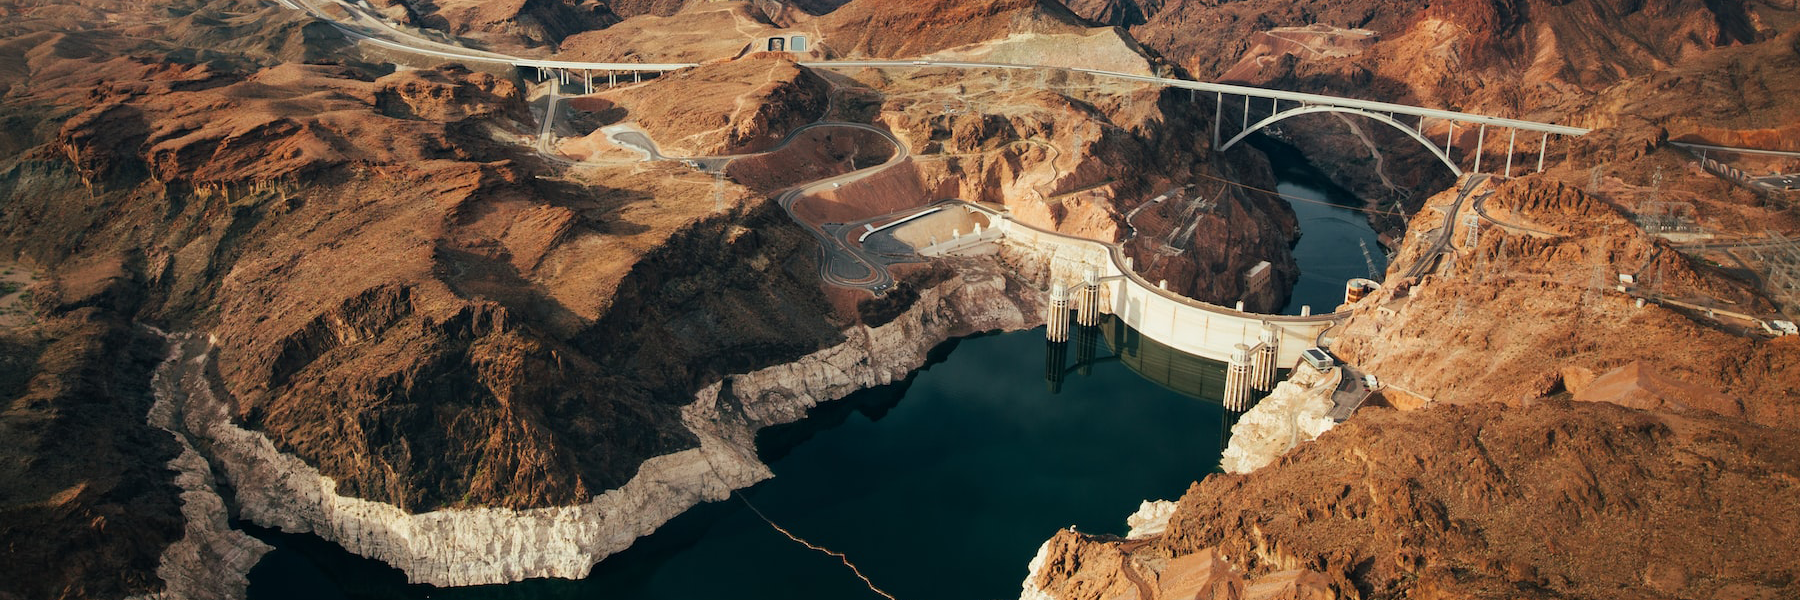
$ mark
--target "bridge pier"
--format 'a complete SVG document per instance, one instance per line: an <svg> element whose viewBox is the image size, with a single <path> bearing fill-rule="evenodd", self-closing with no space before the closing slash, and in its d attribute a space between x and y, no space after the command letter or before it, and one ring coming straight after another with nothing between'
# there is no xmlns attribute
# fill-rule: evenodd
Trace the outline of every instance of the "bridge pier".
<svg viewBox="0 0 1800 600"><path fill-rule="evenodd" d="M1276 357L1278 357L1279 331L1274 324L1265 322L1260 335L1259 344L1252 359L1252 387L1257 390L1264 391L1271 391L1275 385L1277 373Z"/></svg>
<svg viewBox="0 0 1800 600"><path fill-rule="evenodd" d="M1069 300L1067 286L1063 283L1057 282L1052 285L1046 316L1047 334L1048 341L1054 343L1068 342L1068 308Z"/></svg>
<svg viewBox="0 0 1800 600"><path fill-rule="evenodd" d="M1453 149L1455 126L1455 121L1448 121L1448 130L1446 135L1445 152L1446 157L1450 157Z"/></svg>
<svg viewBox="0 0 1800 600"><path fill-rule="evenodd" d="M1223 96L1222 92L1218 92L1216 96L1216 101L1215 120L1213 130L1213 139L1212 148L1217 149L1221 142L1221 135L1220 128L1222 123L1223 103ZM1196 90L1190 90L1191 94Z"/></svg>
<svg viewBox="0 0 1800 600"><path fill-rule="evenodd" d="M1251 381L1250 348L1244 344L1237 344L1228 362L1223 400L1224 408L1234 412L1248 411L1251 393Z"/></svg>
<svg viewBox="0 0 1800 600"><path fill-rule="evenodd" d="M641 78L641 72L637 71L632 71L633 79L633 83L641 83L642 79Z"/></svg>
<svg viewBox="0 0 1800 600"><path fill-rule="evenodd" d="M1484 149L1485 133L1486 125L1482 124L1478 135L1477 150L1474 165L1473 173L1481 173L1480 167Z"/></svg>
<svg viewBox="0 0 1800 600"><path fill-rule="evenodd" d="M1517 131L1516 129L1512 129L1510 132L1505 168L1504 177L1510 178Z"/></svg>
<svg viewBox="0 0 1800 600"><path fill-rule="evenodd" d="M1540 154L1538 158L1537 168L1536 171L1540 173L1544 171L1544 162L1549 132L1544 132L1540 144Z"/></svg>
<svg viewBox="0 0 1800 600"><path fill-rule="evenodd" d="M607 74L608 80L608 84L609 88L616 87L617 83L617 77L616 72L612 71L608 71Z"/></svg>
<svg viewBox="0 0 1800 600"><path fill-rule="evenodd" d="M1084 274L1083 284L1077 295L1077 323L1084 327L1091 327L1099 325L1100 321L1099 308L1099 279L1097 270L1090 268Z"/></svg>

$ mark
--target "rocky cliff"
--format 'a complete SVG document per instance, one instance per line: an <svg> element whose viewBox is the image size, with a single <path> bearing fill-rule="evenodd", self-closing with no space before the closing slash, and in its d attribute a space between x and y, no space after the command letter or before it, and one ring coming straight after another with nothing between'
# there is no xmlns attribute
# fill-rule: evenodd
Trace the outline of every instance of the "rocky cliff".
<svg viewBox="0 0 1800 600"><path fill-rule="evenodd" d="M1039 553L1024 598L1090 598L1137 589L1138 598L1261 597L1261 578L1287 582L1281 594L1320 597L1784 597L1795 593L1790 566L1767 557L1795 552L1719 531L1787 531L1797 526L1791 516L1763 504L1799 490L1787 476L1761 476L1786 469L1800 393L1791 374L1800 355L1792 338L1768 339L1735 314L1775 314L1751 270L1717 263L1710 255L1645 232L1637 219L1663 202L1686 203L1718 233L1750 236L1795 225L1786 212L1705 172L1665 141L1672 132L1700 126L1674 106L1718 116L1711 134L1751 139L1793 108L1756 92L1705 96L1694 91L1724 74L1701 75L1699 64L1743 75L1754 91L1787 85L1761 69L1784 70L1792 41L1784 35L1758 44L1686 57L1686 64L1619 82L1636 96L1608 104L1604 127L1570 147L1571 163L1543 174L1477 184L1459 205L1457 189L1428 198L1410 221L1382 290L1354 305L1352 319L1333 333L1333 352L1381 377L1391 404L1414 410L1369 409L1246 475L1210 475L1191 488L1158 534L1128 542L1061 532ZM1650 80L1686 92L1649 93Z"/></svg>
<svg viewBox="0 0 1800 600"><path fill-rule="evenodd" d="M6 404L0 415L0 483L0 536L7 541L0 549L0 598L116 598L166 589L158 571L160 554L183 538L182 491L165 465L178 455L173 439L143 421L151 405L149 374L159 352L157 338L134 329L111 305L78 306L83 300L68 296L64 306L29 328L0 332L0 397Z"/></svg>
<svg viewBox="0 0 1800 600"><path fill-rule="evenodd" d="M1139 598L1270 597L1256 587L1270 580L1300 597L1537 598L1584 597L1785 597L1796 593L1791 555L1800 519L1784 508L1796 500L1794 433L1718 417L1646 413L1607 404L1546 402L1517 409L1494 404L1438 406L1410 413L1382 410L1361 414L1272 465L1249 475L1215 475L1189 488L1161 535L1132 543L1061 532L1046 544L1026 589L1057 599L1127 597L1138 581Z"/></svg>
<svg viewBox="0 0 1800 600"><path fill-rule="evenodd" d="M1800 365L1800 348L1792 339L1758 339L1653 303L1638 308L1633 298L1616 290L1620 274L1644 279L1643 290L1673 297L1700 297L1756 315L1772 309L1756 292L1707 268L1697 268L1665 241L1643 233L1608 203L1569 186L1536 177L1500 183L1482 205L1488 215L1500 215L1513 227L1485 225L1474 248L1461 245L1445 266L1415 282L1392 285L1357 305L1334 350L1348 359L1413 392L1444 401L1527 400L1567 390L1562 373L1588 371L1599 374L1636 363L1669 376L1724 393L1742 403L1742 410L1725 412L1771 426L1799 428L1800 386L1785 374ZM1442 215L1426 211L1415 220L1415 230L1428 231ZM1408 266L1421 244L1410 244L1395 263L1395 272Z"/></svg>
<svg viewBox="0 0 1800 600"><path fill-rule="evenodd" d="M582 578L592 565L701 501L715 501L770 475L756 457L755 434L760 427L799 420L813 406L862 388L894 382L924 363L931 348L951 338L983 331L1029 327L1041 313L1038 290L1021 286L996 267L977 262L963 265L958 274L919 280L912 304L880 325L861 325L845 331L843 342L791 362L725 378L704 388L681 411L681 425L699 440L698 447L651 458L640 465L630 480L583 503L541 508L455 508L410 513L392 505L340 495L338 482L294 456L279 450L267 435L234 424L230 406L209 381L212 345L186 340L158 376L175 381L164 397L185 420L174 428L194 444L204 444L231 483L244 518L290 532L310 532L405 571L410 581L445 586L508 582L530 577ZM181 575L204 576L206 569Z"/></svg>
<svg viewBox="0 0 1800 600"><path fill-rule="evenodd" d="M1690 116L1701 113L1745 119L1744 105L1755 105L1759 128L1781 127L1785 102L1758 100L1766 89L1785 89L1792 78L1766 77L1759 72L1792 62L1790 44L1768 44L1800 25L1800 15L1786 2L1719 3L1676 0L1648 2L1514 2L1446 0L1423 3L1364 0L1318 0L1303 2L1172 2L1130 33L1145 46L1197 78L1395 102L1598 128L1633 122L1643 113L1679 132L1709 119ZM1275 132L1299 147L1335 180L1375 204L1403 206L1406 212L1447 183L1448 171L1414 141L1383 125L1356 117L1309 115L1286 122ZM1478 139L1475 129L1464 127L1451 139L1466 170ZM1722 82L1703 92L1696 83L1736 72L1746 84ZM1491 136L1486 142L1487 156L1500 157L1508 142ZM1427 135L1438 141L1452 133L1444 124L1427 124ZM1680 80L1688 87L1684 94L1662 94L1653 90ZM1378 229L1397 233L1405 225L1397 220L1381 220ZM1737 60L1715 49L1750 48L1736 54Z"/></svg>

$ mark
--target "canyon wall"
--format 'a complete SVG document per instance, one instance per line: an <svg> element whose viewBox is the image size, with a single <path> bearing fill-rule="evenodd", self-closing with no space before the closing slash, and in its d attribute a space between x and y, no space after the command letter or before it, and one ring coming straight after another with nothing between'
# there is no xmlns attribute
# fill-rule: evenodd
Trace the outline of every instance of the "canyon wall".
<svg viewBox="0 0 1800 600"><path fill-rule="evenodd" d="M771 476L755 456L755 431L761 427L798 420L813 406L863 388L894 382L923 364L930 349L951 338L989 330L1027 328L1042 319L1039 292L1012 279L998 267L968 260L953 274L931 282L908 308L883 324L858 326L844 332L844 342L787 363L729 377L704 388L682 411L682 424L700 440L698 447L645 460L631 480L582 504L528 509L482 508L409 513L391 505L338 495L336 482L296 457L281 452L266 435L240 427L230 419L230 405L208 380L212 346L192 339L176 341L178 355L165 364L160 376L181 382L165 390L186 436L209 447L211 458L230 482L243 518L288 532L309 532L405 571L412 582L446 586L504 583L530 577L582 578L594 564L699 502L724 500L733 491ZM221 565L164 564L169 568L203 567L181 575L200 579ZM246 570L256 555L248 551L249 560L227 563Z"/></svg>
<svg viewBox="0 0 1800 600"><path fill-rule="evenodd" d="M1524 407L1443 404L1417 411L1367 410L1275 463L1248 475L1213 475L1189 488L1162 534L1131 543L1062 531L1045 544L1023 597L1065 600L1117 597L1143 581L1141 598L1257 597L1272 590L1251 590L1259 581L1299 587L1304 597L1544 598L1590 596L1778 598L1796 593L1792 561L1800 518L1784 507L1796 502L1794 432L1756 426L1732 419L1637 411L1603 403L1546 402ZM1200 592L1176 585L1195 576L1194 562L1204 559L1219 587Z"/></svg>

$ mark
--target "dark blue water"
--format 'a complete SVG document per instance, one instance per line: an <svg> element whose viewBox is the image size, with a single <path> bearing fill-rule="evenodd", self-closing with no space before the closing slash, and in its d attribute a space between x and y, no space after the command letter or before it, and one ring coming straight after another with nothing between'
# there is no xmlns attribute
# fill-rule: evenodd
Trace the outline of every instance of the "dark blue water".
<svg viewBox="0 0 1800 600"><path fill-rule="evenodd" d="M1362 208L1364 203L1346 190L1333 183L1291 146L1263 136L1253 136L1250 143L1268 156L1277 180L1277 191L1284 197L1298 218L1301 236L1292 251L1301 272L1289 301L1283 309L1283 314L1300 314L1302 306L1310 306L1314 314L1331 313L1343 300L1346 281L1353 278L1371 278L1379 281L1387 265L1386 255Z"/></svg>
<svg viewBox="0 0 1800 600"><path fill-rule="evenodd" d="M1124 534L1124 519L1145 498L1177 498L1194 479L1216 469L1227 415L1218 404L1173 391L1189 385L1200 394L1215 389L1222 378L1216 363L1183 362L1119 326L1107 325L1049 354L1042 329L964 339L939 348L940 361L899 384L868 390L819 408L801 423L764 430L758 444L777 477L742 492L742 496L776 522L805 538L848 555L877 585L902 599L1015 599L1033 553L1056 529L1073 525L1087 532ZM737 499L692 510L620 555L607 559L584 581L534 580L511 585L440 590L404 584L398 572L308 536L256 532L278 547L253 571L250 598L410 598L831 599L878 598L835 559L801 547L770 528ZM1121 352L1134 367L1149 364L1169 377L1170 388L1137 375L1113 351L1122 344Z"/></svg>
<svg viewBox="0 0 1800 600"><path fill-rule="evenodd" d="M602 564L585 581L533 580L509 585L446 589L407 585L399 572L314 537L246 528L277 547L251 572L251 600L358 598L573 599L672 600L724 598L785 600L878 598L837 560L795 544L756 516L751 505L804 539L846 554L879 586L903 600L1016 598L1030 557L1056 529L1072 525L1091 533L1125 533L1124 519L1144 499L1177 497L1196 478L1215 470L1232 419L1220 406L1222 366L1174 352L1115 322L1077 333L1069 344L1046 347L1043 329L963 339L938 348L933 363L904 382L860 392L817 408L801 423L764 430L758 445L776 476L726 501L696 507ZM1297 314L1302 304L1327 313L1341 301L1345 279L1368 276L1358 241L1367 244L1378 268L1385 268L1380 247L1352 196L1332 185L1289 147L1259 143L1276 167L1280 192L1318 202L1290 200L1304 232L1295 250L1302 274L1286 313Z"/></svg>

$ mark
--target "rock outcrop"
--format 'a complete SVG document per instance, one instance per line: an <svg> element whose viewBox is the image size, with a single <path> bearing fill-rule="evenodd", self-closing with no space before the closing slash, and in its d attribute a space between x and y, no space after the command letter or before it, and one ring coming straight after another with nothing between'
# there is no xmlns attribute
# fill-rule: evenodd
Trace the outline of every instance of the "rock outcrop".
<svg viewBox="0 0 1800 600"><path fill-rule="evenodd" d="M1124 543L1062 531L1049 542L1028 586L1060 600L1130 595L1133 578L1117 571L1134 568L1136 581L1164 581L1182 558L1210 551L1249 580L1242 597L1254 597L1260 581L1306 590L1301 597L1544 597L1595 596L1776 598L1796 593L1792 560L1800 516L1785 508L1800 499L1793 431L1770 429L1727 418L1649 413L1601 403L1546 402L1524 407L1441 404L1415 412L1366 411L1277 462L1250 475L1213 475L1189 489L1163 535Z"/></svg>
<svg viewBox="0 0 1800 600"><path fill-rule="evenodd" d="M236 492L235 500L244 518L289 532L310 532L405 571L411 581L446 586L504 583L531 577L582 578L594 564L697 503L725 499L731 491L771 476L756 458L755 433L760 427L799 420L810 407L862 388L894 382L924 363L929 349L950 338L987 330L1027 328L1041 313L1036 290L1025 288L996 268L975 263L919 292L908 309L880 326L859 326L845 332L845 342L788 363L728 377L703 389L681 412L682 423L699 441L698 447L648 459L629 481L582 504L526 509L458 508L412 513L387 504L339 495L337 481L280 449L265 434L245 429L231 419L231 403L217 396L207 377L213 346L188 339L179 358L166 362L161 376L181 382L167 389L185 435L204 442Z"/></svg>
<svg viewBox="0 0 1800 600"><path fill-rule="evenodd" d="M178 448L168 435L143 421L152 404L149 375L157 360L157 338L132 327L120 310L132 307L101 280L82 287L90 293L62 293L41 287L34 290L47 304L34 324L0 330L0 458L0 575L0 599L115 598L188 588L159 578L158 557L185 543L181 517L185 494L166 464L178 457Z"/></svg>
<svg viewBox="0 0 1800 600"><path fill-rule="evenodd" d="M1567 185L1536 177L1500 183L1482 205L1485 212L1513 226L1487 224L1472 249L1459 239L1453 256L1419 281L1407 284L1390 277L1389 285L1358 304L1333 350L1348 360L1412 392L1443 401L1524 401L1568 390L1562 378L1567 369L1580 368L1599 374L1632 364L1660 379L1717 391L1727 399L1692 403L1692 408L1732 414L1740 402L1745 418L1771 426L1800 429L1800 383L1785 374L1800 366L1795 338L1769 340L1730 333L1698 322L1682 312L1652 303L1639 308L1632 297L1615 289L1621 274L1643 279L1639 293L1652 291L1673 297L1705 297L1750 313L1771 310L1766 301L1737 281L1695 266L1663 240L1647 235L1607 202ZM1425 211L1415 218L1414 231L1390 271L1396 275L1420 260L1420 241L1444 219L1441 212ZM1431 204L1447 204L1447 194Z"/></svg>
<svg viewBox="0 0 1800 600"><path fill-rule="evenodd" d="M167 343L169 354L151 381L156 400L148 412L148 423L174 436L181 453L167 464L176 473L175 482L181 489L181 512L185 535L162 552L156 574L166 586L161 592L135 597L145 600L179 600L243 598L248 588L247 573L271 547L228 525L227 517L231 514L215 477L212 463L197 451L186 432L187 410L216 411L216 406L198 406L185 400L189 394L211 394L209 383L202 377L188 377L189 372L203 372L206 357L193 355L197 340L173 338L157 332Z"/></svg>
<svg viewBox="0 0 1800 600"><path fill-rule="evenodd" d="M1327 414L1333 406L1332 393L1342 376L1341 368L1323 374L1302 363L1286 380L1279 382L1272 392L1243 414L1231 428L1228 446L1222 453L1220 467L1225 473L1240 474L1252 472L1274 461L1300 444L1312 441L1336 424Z"/></svg>

